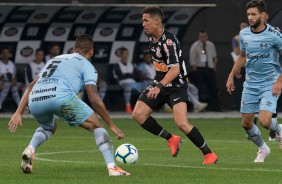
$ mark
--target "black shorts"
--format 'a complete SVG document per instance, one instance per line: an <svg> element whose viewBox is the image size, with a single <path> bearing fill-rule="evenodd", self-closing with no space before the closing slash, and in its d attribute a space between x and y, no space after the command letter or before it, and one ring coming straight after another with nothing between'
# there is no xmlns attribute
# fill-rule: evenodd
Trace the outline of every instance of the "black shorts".
<svg viewBox="0 0 282 184"><path fill-rule="evenodd" d="M186 87L164 87L155 99L151 99L147 98L147 94L149 91L147 88L140 96L138 100L143 102L149 106L152 110L156 110L160 108L166 103L172 108L174 105L180 102L189 102L189 99Z"/></svg>

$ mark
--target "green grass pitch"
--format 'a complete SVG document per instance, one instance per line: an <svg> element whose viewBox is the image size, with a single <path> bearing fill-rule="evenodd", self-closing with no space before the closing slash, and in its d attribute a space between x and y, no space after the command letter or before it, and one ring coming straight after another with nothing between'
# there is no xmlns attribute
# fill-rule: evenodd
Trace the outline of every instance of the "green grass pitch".
<svg viewBox="0 0 282 184"><path fill-rule="evenodd" d="M59 120L57 132L46 142L37 149L36 154L36 158L33 164L33 173L29 175L24 174L20 169L21 153L28 144L30 139L38 125L33 119L24 119L23 123L23 127L19 127L16 133L9 133L8 128L8 119L0 118L0 183L44 183L48 184L55 183L80 183L112 183L116 184L139 183L151 184L158 183L172 183L170 184L195 183L235 184L242 183L281 183L282 173L282 155L277 142L268 142L268 132L260 127L262 131L263 136L271 149L271 154L266 158L265 163L253 163L256 156L257 149L255 145L246 139L244 131L240 125L240 119L192 119L191 123L197 126L209 145L219 156L219 160L217 164L208 166L202 165L203 157L201 153L188 139L184 134L179 131L171 119L158 119L159 122L168 130L175 134L181 135L183 139L178 157L174 158L171 156L165 140L157 136L151 134L144 130L131 119L115 119L114 121L124 132L126 136L126 140L122 141L116 140L112 132L109 132L114 144L115 148L124 143L130 143L136 146L139 152L139 158L136 164L130 165L119 165L125 170L131 172L131 176L127 177L109 177L104 161L101 154L96 147L94 138L92 134L79 127L75 128L70 127L65 123Z"/></svg>

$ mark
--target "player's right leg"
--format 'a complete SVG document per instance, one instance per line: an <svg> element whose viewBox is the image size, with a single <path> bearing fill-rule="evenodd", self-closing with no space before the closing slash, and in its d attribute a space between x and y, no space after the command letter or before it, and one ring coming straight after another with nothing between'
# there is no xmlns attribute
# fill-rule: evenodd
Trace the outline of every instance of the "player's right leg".
<svg viewBox="0 0 282 184"><path fill-rule="evenodd" d="M164 128L151 116L150 115L153 111L158 109L161 108L164 103L159 96L155 99L148 99L146 95L148 91L146 89L146 91L142 93L137 102L134 109L132 114L132 118L141 125L141 127L153 134L158 135L168 141L168 147L170 148L172 156L175 157L177 156L179 150L180 144L182 140L180 136L174 135L169 132Z"/></svg>

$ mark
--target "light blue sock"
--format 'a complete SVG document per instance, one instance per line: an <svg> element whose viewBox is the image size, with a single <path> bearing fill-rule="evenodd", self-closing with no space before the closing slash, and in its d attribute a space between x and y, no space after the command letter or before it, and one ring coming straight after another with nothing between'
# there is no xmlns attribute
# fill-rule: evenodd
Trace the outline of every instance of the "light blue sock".
<svg viewBox="0 0 282 184"><path fill-rule="evenodd" d="M252 128L248 130L246 130L246 132L252 141L259 147L260 147L264 144L264 140L262 138L261 133L257 126L254 124Z"/></svg>
<svg viewBox="0 0 282 184"><path fill-rule="evenodd" d="M97 146L101 152L107 165L115 163L114 159L113 146L112 142L107 132L104 128L96 128L93 133L95 137Z"/></svg>
<svg viewBox="0 0 282 184"><path fill-rule="evenodd" d="M37 128L31 140L29 145L35 150L32 151L35 151L37 147L38 147L48 139L52 134L52 132L41 127L40 127L38 128Z"/></svg>
<svg viewBox="0 0 282 184"><path fill-rule="evenodd" d="M272 121L270 126L270 130L274 131L276 134L280 135L281 127L278 125L277 118L272 118Z"/></svg>

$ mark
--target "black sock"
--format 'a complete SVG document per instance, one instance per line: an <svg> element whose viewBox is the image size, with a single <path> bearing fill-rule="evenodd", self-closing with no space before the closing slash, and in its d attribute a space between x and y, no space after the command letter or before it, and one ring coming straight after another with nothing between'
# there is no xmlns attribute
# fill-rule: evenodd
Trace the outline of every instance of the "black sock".
<svg viewBox="0 0 282 184"><path fill-rule="evenodd" d="M209 148L205 142L205 141L198 129L196 127L192 127L194 128L186 135L194 144L195 145L202 151L204 155L205 155L212 152Z"/></svg>
<svg viewBox="0 0 282 184"><path fill-rule="evenodd" d="M159 125L155 119L150 116L149 116L141 126L146 130L150 132L155 135L158 135L166 139L167 140L169 140L172 136L172 134L168 132L163 127Z"/></svg>

